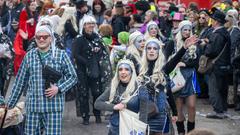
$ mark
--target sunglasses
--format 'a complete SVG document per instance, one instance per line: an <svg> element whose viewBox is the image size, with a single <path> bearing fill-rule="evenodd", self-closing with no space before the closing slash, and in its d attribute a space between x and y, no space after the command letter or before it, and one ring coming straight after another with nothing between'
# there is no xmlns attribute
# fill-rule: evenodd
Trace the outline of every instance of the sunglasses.
<svg viewBox="0 0 240 135"><path fill-rule="evenodd" d="M42 39L44 40L49 39L47 38L51 36L49 35L35 35L35 37L37 40L41 40Z"/></svg>
<svg viewBox="0 0 240 135"><path fill-rule="evenodd" d="M205 20L207 18L203 17L201 17L199 18Z"/></svg>

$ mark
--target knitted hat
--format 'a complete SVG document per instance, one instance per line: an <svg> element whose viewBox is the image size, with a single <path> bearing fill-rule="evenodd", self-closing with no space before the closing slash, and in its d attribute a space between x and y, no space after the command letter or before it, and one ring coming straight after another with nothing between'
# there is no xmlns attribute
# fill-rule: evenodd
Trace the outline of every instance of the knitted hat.
<svg viewBox="0 0 240 135"><path fill-rule="evenodd" d="M129 35L131 35L127 32L123 31L123 32L118 33L118 38L121 42L123 44L128 44L129 39Z"/></svg>

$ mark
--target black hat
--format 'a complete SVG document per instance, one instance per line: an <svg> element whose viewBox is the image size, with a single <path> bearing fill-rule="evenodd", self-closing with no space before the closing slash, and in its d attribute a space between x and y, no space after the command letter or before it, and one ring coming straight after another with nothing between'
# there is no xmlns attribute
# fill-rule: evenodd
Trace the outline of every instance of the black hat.
<svg viewBox="0 0 240 135"><path fill-rule="evenodd" d="M146 1L137 1L135 4L136 9L139 10L146 12L146 11L150 9L150 6L148 2Z"/></svg>
<svg viewBox="0 0 240 135"><path fill-rule="evenodd" d="M226 23L225 16L225 14L223 12L216 8L213 8L212 11L212 13L210 13L210 17L215 20L223 24Z"/></svg>
<svg viewBox="0 0 240 135"><path fill-rule="evenodd" d="M232 5L232 0L222 0L223 3L228 3L226 4Z"/></svg>
<svg viewBox="0 0 240 135"><path fill-rule="evenodd" d="M75 5L81 6L82 4L82 6L87 5L87 1L81 0L72 0Z"/></svg>
<svg viewBox="0 0 240 135"><path fill-rule="evenodd" d="M179 11L178 7L174 6L176 5L171 5L166 12L168 13L177 12Z"/></svg>
<svg viewBox="0 0 240 135"><path fill-rule="evenodd" d="M123 5L122 1L117 1L115 5L115 8L123 8Z"/></svg>

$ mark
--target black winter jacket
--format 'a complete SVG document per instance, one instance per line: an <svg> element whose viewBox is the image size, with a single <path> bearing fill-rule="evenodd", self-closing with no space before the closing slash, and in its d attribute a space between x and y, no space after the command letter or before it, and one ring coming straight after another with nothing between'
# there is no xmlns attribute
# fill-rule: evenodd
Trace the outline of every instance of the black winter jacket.
<svg viewBox="0 0 240 135"><path fill-rule="evenodd" d="M214 65L213 72L224 73L226 73L223 71L227 71L230 67L230 50L231 44L230 37L229 33L225 27L220 27L215 29L214 29L211 35L210 34L209 42L206 46L205 53L205 55L211 59L213 59L217 57L221 52L225 45L227 45L226 46L222 54L215 63Z"/></svg>

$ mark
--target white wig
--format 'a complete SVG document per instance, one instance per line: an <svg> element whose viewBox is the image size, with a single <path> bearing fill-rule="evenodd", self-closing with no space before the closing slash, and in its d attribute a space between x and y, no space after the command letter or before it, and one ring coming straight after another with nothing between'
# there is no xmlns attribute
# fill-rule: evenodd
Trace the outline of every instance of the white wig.
<svg viewBox="0 0 240 135"><path fill-rule="evenodd" d="M125 63L126 64L130 65L132 71L131 76L131 78L128 84L126 89L122 95L122 96L124 100L121 102L126 103L127 103L131 96L134 92L136 88L135 87L136 83L136 79L137 77L134 65L131 61L127 59L124 59L119 61L116 70L117 68L117 70L112 80L111 85L111 89L109 99L110 104L113 100L116 93L116 91L120 81L119 76L118 70L119 66L120 65Z"/></svg>
<svg viewBox="0 0 240 135"><path fill-rule="evenodd" d="M155 85L159 84L160 83L163 85L167 84L166 83L164 75L161 70L162 70L162 68L165 64L165 57L163 53L160 45L161 43L158 39L154 38L151 38L146 41L145 46L142 57L142 62L143 62L141 67L139 77L139 81L143 82L144 78L144 77L146 74L148 70L149 60L148 62L146 49L147 45L151 42L155 42L158 46L159 45L158 57L156 61L155 60L155 65L153 70L153 74L149 77L151 77L151 81L155 83Z"/></svg>
<svg viewBox="0 0 240 135"><path fill-rule="evenodd" d="M79 23L79 34L82 35L84 27L85 24L88 23L96 23L96 19L92 16L88 15L85 14ZM97 24L94 29L94 32L97 33Z"/></svg>

